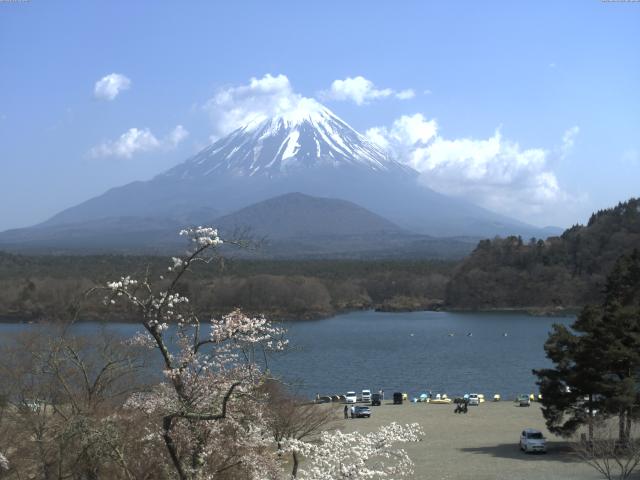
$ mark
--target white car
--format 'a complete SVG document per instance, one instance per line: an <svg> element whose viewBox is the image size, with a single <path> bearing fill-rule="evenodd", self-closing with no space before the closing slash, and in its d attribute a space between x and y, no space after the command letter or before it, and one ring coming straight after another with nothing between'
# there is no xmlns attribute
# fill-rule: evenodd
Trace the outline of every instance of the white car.
<svg viewBox="0 0 640 480"><path fill-rule="evenodd" d="M472 393L467 396L469 406L479 406L480 402L480 398L478 394L476 393Z"/></svg>
<svg viewBox="0 0 640 480"><path fill-rule="evenodd" d="M538 430L529 428L522 431L520 437L520 449L526 453L535 452L546 453L546 440L542 433Z"/></svg>
<svg viewBox="0 0 640 480"><path fill-rule="evenodd" d="M348 391L345 396L345 400L347 404L355 404L357 401L357 395L355 391Z"/></svg>
<svg viewBox="0 0 640 480"><path fill-rule="evenodd" d="M365 390L362 390L362 402L367 403L369 403L371 400L371 391L367 389L363 389Z"/></svg>

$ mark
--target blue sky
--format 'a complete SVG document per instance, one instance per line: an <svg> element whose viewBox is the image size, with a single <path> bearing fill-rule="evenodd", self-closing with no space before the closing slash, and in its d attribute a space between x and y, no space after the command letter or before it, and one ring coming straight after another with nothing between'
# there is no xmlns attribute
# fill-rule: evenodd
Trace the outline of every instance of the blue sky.
<svg viewBox="0 0 640 480"><path fill-rule="evenodd" d="M640 194L640 3L591 1L481 2L262 2L174 2L155 1L49 2L34 0L23 2L0 2L0 229L31 225L105 190L135 180L144 180L180 162L230 127L221 122L223 108L261 108L237 95L254 78L259 90L271 75L281 81L266 94L281 98L298 96L318 98L353 127L375 139L421 171L425 184L445 193L462 196L490 208L536 224L565 226L586 221L590 212ZM128 88L96 91L96 82L114 73L129 81ZM222 94L230 95L230 102L211 102Z"/></svg>

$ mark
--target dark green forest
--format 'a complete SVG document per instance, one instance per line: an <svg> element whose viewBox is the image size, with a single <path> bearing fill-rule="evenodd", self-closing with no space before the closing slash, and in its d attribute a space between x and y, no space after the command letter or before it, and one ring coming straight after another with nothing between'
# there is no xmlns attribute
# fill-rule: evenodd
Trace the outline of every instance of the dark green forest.
<svg viewBox="0 0 640 480"><path fill-rule="evenodd" d="M377 260L373 261L341 260L230 260L221 258L209 264L197 266L183 287L201 312L225 313L234 308L239 307L250 313L264 313L278 319L301 319L322 317L342 311L374 308L386 310L417 310L440 305L444 297L445 287L455 263L446 261L415 260ZM79 317L86 319L103 318L126 319L126 313L108 309L101 304L99 295L86 298L81 293L129 274L139 279L147 273L157 279L166 272L169 265L165 257L120 256L28 256L0 253L0 316L12 318L41 319L69 315L69 306L79 302Z"/></svg>
<svg viewBox="0 0 640 480"><path fill-rule="evenodd" d="M551 237L545 240L531 239L525 241L519 237L499 238L481 241L471 255L456 268L446 288L446 304L457 308L474 309L501 308L537 308L547 311L558 309L577 309L589 303L601 302L607 276L620 256L640 247L640 199L631 199L612 208L599 211L592 215L587 225L576 225L568 229L559 237Z"/></svg>

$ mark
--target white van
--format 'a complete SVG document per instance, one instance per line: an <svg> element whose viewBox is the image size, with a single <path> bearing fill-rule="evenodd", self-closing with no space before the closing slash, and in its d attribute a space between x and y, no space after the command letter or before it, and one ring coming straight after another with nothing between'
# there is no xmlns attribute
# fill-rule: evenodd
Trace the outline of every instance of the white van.
<svg viewBox="0 0 640 480"><path fill-rule="evenodd" d="M367 389L363 389L362 392L362 402L369 403L371 400L371 391Z"/></svg>

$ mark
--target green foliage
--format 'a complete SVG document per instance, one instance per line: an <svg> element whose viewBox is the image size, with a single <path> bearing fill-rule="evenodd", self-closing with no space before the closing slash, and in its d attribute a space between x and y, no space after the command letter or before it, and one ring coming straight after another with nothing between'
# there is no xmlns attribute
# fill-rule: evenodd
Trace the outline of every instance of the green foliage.
<svg viewBox="0 0 640 480"><path fill-rule="evenodd" d="M578 427L584 424L592 425L595 411L601 416L617 416L620 424L620 441L628 440L631 419L639 417L640 395L639 373L640 369L640 251L634 250L631 254L620 257L607 280L604 299L601 305L585 307L570 329L556 324L545 345L547 356L554 364L553 368L534 371L538 378L543 400L543 413L550 431L567 436L574 433Z"/></svg>
<svg viewBox="0 0 640 480"><path fill-rule="evenodd" d="M497 238L481 241L473 252L456 270L447 288L446 304L461 308L551 307L578 308L591 302L602 300L606 277L611 271L618 257L640 246L640 199L632 199L611 209L603 210L593 214L587 226L577 225L567 230L559 237L551 237L545 240L530 239L527 243L518 237Z"/></svg>

